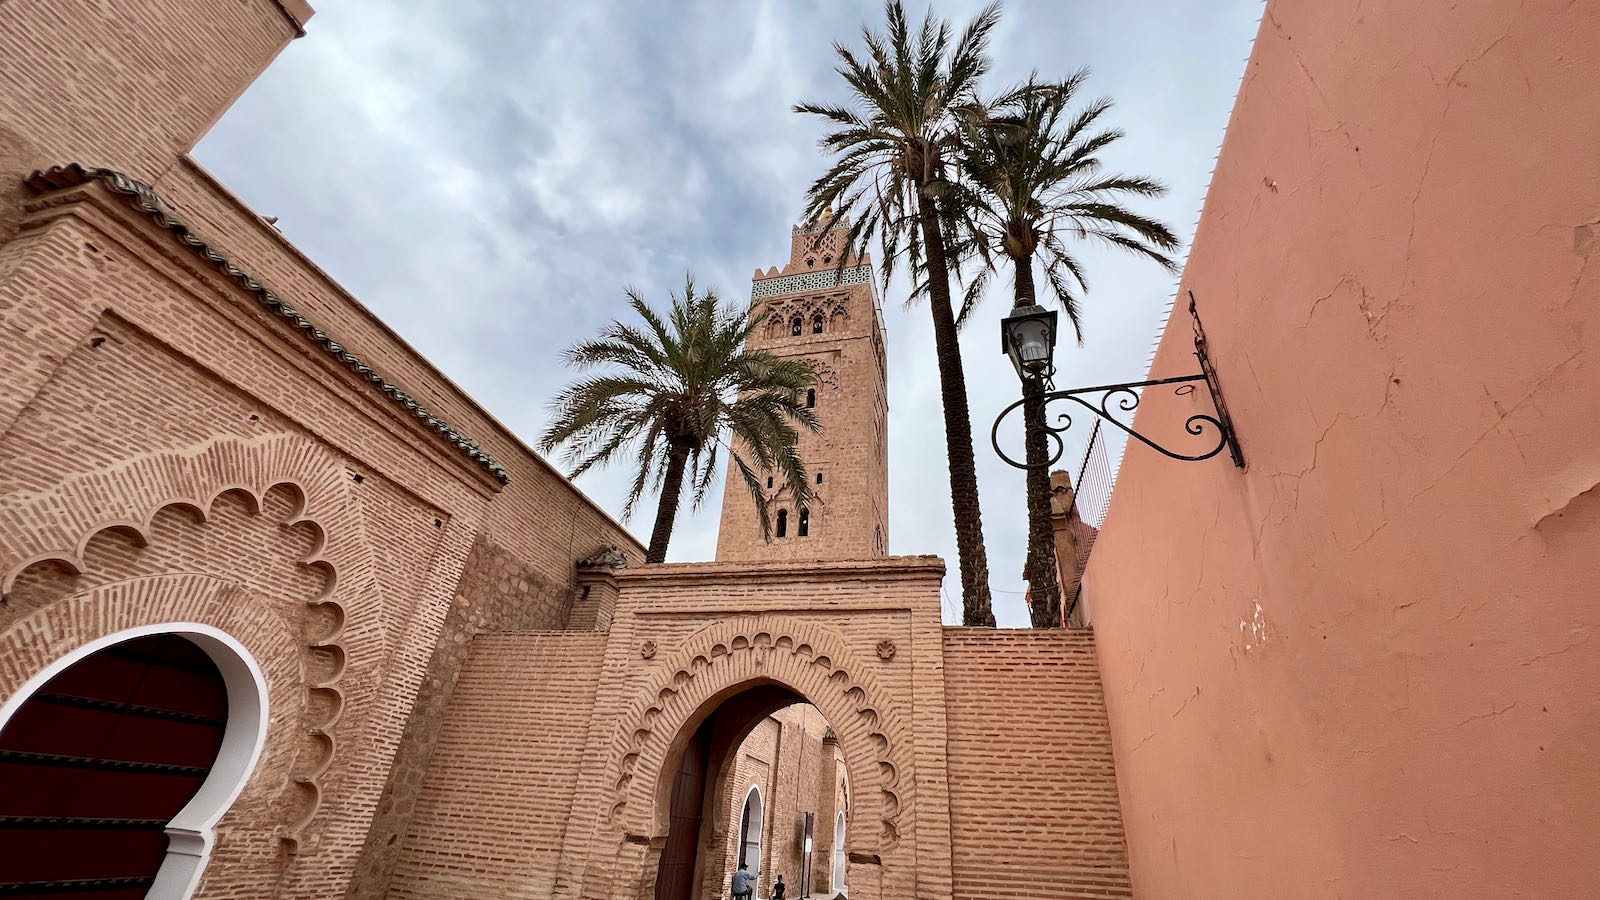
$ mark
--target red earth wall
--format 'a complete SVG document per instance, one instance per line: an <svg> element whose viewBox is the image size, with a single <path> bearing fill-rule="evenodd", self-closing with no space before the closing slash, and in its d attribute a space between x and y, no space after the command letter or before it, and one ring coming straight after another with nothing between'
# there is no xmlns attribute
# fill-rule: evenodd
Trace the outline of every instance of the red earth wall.
<svg viewBox="0 0 1600 900"><path fill-rule="evenodd" d="M1087 573L1136 891L1142 898L1592 896L1594 847L1600 842L1600 657L1593 652L1600 531L1600 265L1600 165L1600 8L1587 3L1271 0L1244 78L1180 290L1196 296L1249 465L1177 463L1131 446ZM1189 322L1180 305L1159 348L1152 378L1194 371ZM1199 398L1151 398L1137 420L1146 431L1180 424Z"/></svg>

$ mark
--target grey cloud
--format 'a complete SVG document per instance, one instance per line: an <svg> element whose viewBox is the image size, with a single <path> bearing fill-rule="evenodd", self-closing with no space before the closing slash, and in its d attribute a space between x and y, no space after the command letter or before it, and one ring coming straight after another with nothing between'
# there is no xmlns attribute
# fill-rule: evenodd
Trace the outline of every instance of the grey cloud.
<svg viewBox="0 0 1600 900"><path fill-rule="evenodd" d="M278 216L287 235L513 429L531 441L545 422L544 402L570 377L559 362L560 349L621 313L621 286L632 284L659 298L689 270L731 299L745 298L752 269L785 263L788 233L805 187L824 163L815 150L818 127L788 111L800 99L842 100L829 45L881 16L878 3L391 2L345 0L322 5L305 38L293 44L196 150L200 160L260 211ZM1119 167L1166 179L1173 195L1150 208L1187 233L1192 227L1260 11L1260 0L1081 2L1011 2L995 46L997 83L1094 65L1093 90L1117 97L1116 122L1129 132L1115 157ZM941 554L951 566L948 613L958 607L940 412L926 308L901 309L906 286L892 283L886 294L891 360L891 551ZM1020 474L1001 465L987 448L988 422L1018 391L1008 367L995 351L994 331L1010 285L997 283L985 314L964 335L992 572L1002 624L1024 624L1020 573L1025 527ZM1171 277L1110 253L1086 253L1093 280L1084 348L1063 347L1061 384L1140 378L1172 291ZM706 559L714 554L718 495L702 513L680 517L672 557ZM627 473L614 470L585 475L580 485L610 510L620 509ZM961 20L979 3L940 3L940 13ZM651 506L632 525L647 532Z"/></svg>

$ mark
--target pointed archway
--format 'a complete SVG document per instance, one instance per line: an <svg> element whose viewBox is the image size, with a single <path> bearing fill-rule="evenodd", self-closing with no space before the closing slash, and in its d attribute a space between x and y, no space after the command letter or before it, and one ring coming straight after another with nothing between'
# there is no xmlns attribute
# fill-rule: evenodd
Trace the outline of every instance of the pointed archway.
<svg viewBox="0 0 1600 900"><path fill-rule="evenodd" d="M6 826L8 851L0 857L0 894L7 896L91 896L100 900L143 898L185 900L195 889L211 852L215 824L238 796L260 756L267 732L267 692L262 672L242 645L218 629L191 622L129 629L89 643L52 663L0 706L0 822Z"/></svg>
<svg viewBox="0 0 1600 900"><path fill-rule="evenodd" d="M914 845L901 841L913 783L908 730L888 692L878 683L875 669L856 656L844 636L819 622L771 617L740 617L713 621L677 642L679 651L652 664L608 743L612 756L604 771L611 794L589 850L569 847L567 859L584 860L579 878L582 897L653 897L665 848L671 842L674 784L684 753L699 729L713 714L737 725L724 725L726 739L713 737L706 768L708 785L718 785L719 746L745 734L758 718L749 711L731 714L735 702L763 708L762 714L800 702L811 704L833 729L852 784L863 785L852 820L851 869L871 869L854 886L863 898L903 895L918 883ZM705 890L710 875L702 869L691 879L697 890ZM892 658L893 646L880 649L879 662ZM600 857L618 860L617 865L595 865ZM701 821L717 824L702 806Z"/></svg>

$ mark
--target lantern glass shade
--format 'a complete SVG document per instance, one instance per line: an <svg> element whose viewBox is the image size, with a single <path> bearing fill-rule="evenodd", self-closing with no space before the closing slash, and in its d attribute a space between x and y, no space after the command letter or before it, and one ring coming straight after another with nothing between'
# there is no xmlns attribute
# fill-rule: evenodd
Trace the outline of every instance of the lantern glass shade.
<svg viewBox="0 0 1600 900"><path fill-rule="evenodd" d="M1032 306L1018 310L1012 315L1002 320L1002 349L1011 360L1019 378L1024 381L1053 375L1053 350L1055 342L1057 312L1037 306Z"/></svg>

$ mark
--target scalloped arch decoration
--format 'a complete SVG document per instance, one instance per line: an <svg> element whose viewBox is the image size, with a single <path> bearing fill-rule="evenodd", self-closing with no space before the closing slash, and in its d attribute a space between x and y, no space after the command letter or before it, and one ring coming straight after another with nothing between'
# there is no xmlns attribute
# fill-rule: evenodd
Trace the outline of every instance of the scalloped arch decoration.
<svg viewBox="0 0 1600 900"><path fill-rule="evenodd" d="M302 751L288 723L306 720L307 697L302 685L298 655L301 637L294 625L269 608L257 594L240 586L211 576L186 573L147 576L88 588L28 614L0 632L0 698L10 697L47 666L96 639L135 628L195 621L221 630L244 645L260 665L268 687L272 717L266 748L235 803L250 808L273 807L276 802L292 804L296 798L281 796L300 768ZM254 830L258 823L242 823L240 830ZM260 830L273 835L270 823Z"/></svg>
<svg viewBox="0 0 1600 900"><path fill-rule="evenodd" d="M259 515L267 492L287 486L295 492L295 510L280 526L311 528L315 537L311 551L298 562L322 575L322 592L308 600L301 622L300 676L306 690L304 724L292 780L296 794L282 835L294 852L322 805L323 780L339 749L334 729L345 712L346 692L340 685L353 643L382 652L381 623L366 623L358 632L347 628L347 612L354 585L370 583L373 566L355 504L349 501L342 466L322 447L300 435L281 433L254 438L223 437L180 450L140 455L96 471L76 475L40 491L14 491L0 498L0 595L9 591L24 568L46 561L60 562L75 574L85 574L85 548L98 535L112 528L132 535L137 546L148 546L152 520L163 510L175 506L190 509L202 523L222 494L243 495L253 515Z"/></svg>
<svg viewBox="0 0 1600 900"><path fill-rule="evenodd" d="M877 820L884 850L898 843L907 765L900 752L907 744L888 694L878 685L872 668L854 656L842 634L819 624L762 617L727 620L708 625L687 639L680 650L654 667L619 726L613 744L611 822L633 833L664 833L665 809L658 809L658 785L666 770L668 747L690 719L708 700L741 684L766 680L787 685L820 710L836 733L852 783L877 787L858 796L864 821Z"/></svg>

